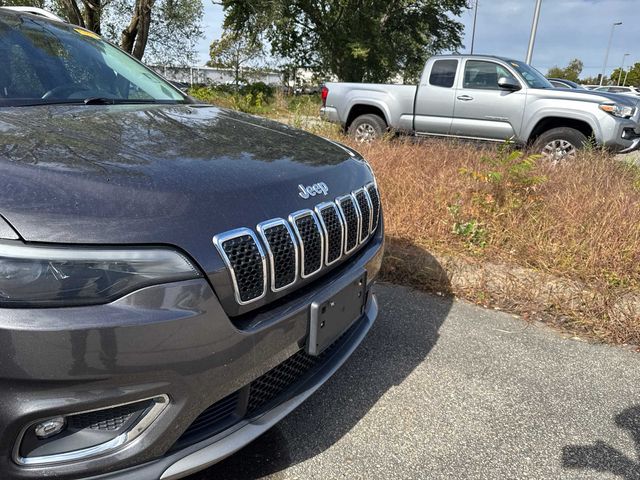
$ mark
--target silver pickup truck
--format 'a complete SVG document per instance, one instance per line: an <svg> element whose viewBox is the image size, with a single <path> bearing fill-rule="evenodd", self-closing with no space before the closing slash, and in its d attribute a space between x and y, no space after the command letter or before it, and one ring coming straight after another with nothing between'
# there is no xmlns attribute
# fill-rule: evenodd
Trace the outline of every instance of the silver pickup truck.
<svg viewBox="0 0 640 480"><path fill-rule="evenodd" d="M463 138L501 142L510 139L521 145L530 146L544 155L557 160L575 155L577 150L591 141L621 154L640 149L640 99L608 93L554 88L540 72L520 61L490 56L449 55L432 57L427 61L418 86L350 83L329 83L322 89L323 105L321 112L325 119L341 124L358 141L369 141L389 130L407 134Z"/></svg>

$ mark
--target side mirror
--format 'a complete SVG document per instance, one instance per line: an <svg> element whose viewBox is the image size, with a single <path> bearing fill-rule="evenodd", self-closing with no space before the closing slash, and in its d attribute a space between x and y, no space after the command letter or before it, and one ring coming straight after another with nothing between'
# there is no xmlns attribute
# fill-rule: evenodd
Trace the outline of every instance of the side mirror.
<svg viewBox="0 0 640 480"><path fill-rule="evenodd" d="M522 88L520 84L516 81L512 79L506 78L508 77L500 77L498 80L498 86L503 89L510 91L517 91L521 89Z"/></svg>

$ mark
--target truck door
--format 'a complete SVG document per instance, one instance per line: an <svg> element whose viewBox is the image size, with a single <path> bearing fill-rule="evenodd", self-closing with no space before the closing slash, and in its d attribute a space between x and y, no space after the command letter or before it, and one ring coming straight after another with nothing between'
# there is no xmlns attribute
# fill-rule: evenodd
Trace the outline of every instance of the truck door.
<svg viewBox="0 0 640 480"><path fill-rule="evenodd" d="M459 59L438 59L433 62L429 71L424 72L417 90L415 105L414 127L417 134L448 134L451 126L455 101L455 80L459 63Z"/></svg>
<svg viewBox="0 0 640 480"><path fill-rule="evenodd" d="M498 86L498 78L505 77L517 84L523 85L511 71L501 64L488 60L467 59L464 63L464 72L457 85L454 116L450 131L451 135L496 140L505 140L510 138L520 131L526 99L526 91L522 89L518 91L512 91L503 89Z"/></svg>

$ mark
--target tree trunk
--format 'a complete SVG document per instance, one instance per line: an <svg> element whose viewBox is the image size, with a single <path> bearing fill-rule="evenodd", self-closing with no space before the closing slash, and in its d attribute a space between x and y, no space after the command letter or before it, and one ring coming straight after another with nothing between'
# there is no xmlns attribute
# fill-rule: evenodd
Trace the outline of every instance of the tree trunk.
<svg viewBox="0 0 640 480"><path fill-rule="evenodd" d="M121 40L121 48L132 55L137 59L141 60L144 54L148 40L151 21L151 15L153 4L153 0L136 0L136 3L130 24L122 33Z"/></svg>
<svg viewBox="0 0 640 480"><path fill-rule="evenodd" d="M75 0L62 0L61 3L63 14L71 24L77 25L81 27L86 28L85 22L81 12Z"/></svg>
<svg viewBox="0 0 640 480"><path fill-rule="evenodd" d="M101 8L102 10L101 0L82 0L84 5L84 27L100 35L101 33ZM76 0L68 0L74 2Z"/></svg>

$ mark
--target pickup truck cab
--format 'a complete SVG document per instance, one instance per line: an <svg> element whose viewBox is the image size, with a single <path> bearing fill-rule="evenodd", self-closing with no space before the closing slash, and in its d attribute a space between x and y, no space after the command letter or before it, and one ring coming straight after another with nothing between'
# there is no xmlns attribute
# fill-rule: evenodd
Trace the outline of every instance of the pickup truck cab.
<svg viewBox="0 0 640 480"><path fill-rule="evenodd" d="M555 89L541 73L523 62L494 56L451 55L431 57L427 62L418 86L350 83L327 83L324 89L322 114L325 119L341 124L357 140L368 141L382 135L387 129L406 134L451 137L501 142L509 139L521 145L532 146L543 154L556 160L575 155L575 151L591 141L617 152L630 152L640 147L640 133L638 99L604 92Z"/></svg>

